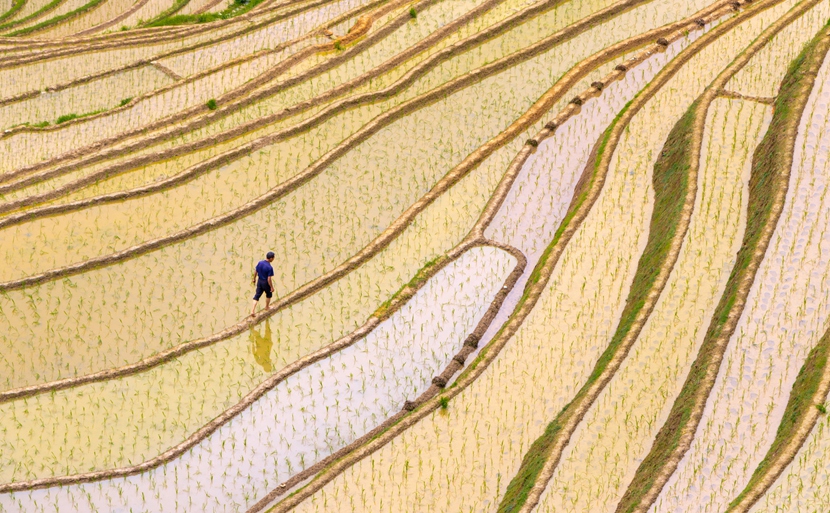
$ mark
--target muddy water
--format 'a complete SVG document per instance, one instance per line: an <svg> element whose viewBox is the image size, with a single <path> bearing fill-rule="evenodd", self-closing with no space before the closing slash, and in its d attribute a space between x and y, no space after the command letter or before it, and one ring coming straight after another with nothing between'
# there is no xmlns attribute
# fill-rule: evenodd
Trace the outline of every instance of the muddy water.
<svg viewBox="0 0 830 513"><path fill-rule="evenodd" d="M827 119L827 104L830 99L830 61L826 60L820 70L800 124L796 141L791 178L784 208L747 299L746 307L726 350L722 364L691 447L655 504L654 511L722 511L740 492L771 445L782 417L792 385L810 350L825 332L830 311L830 275L828 271L828 248L830 244L830 199L827 192L827 148L830 143L830 123Z"/></svg>
<svg viewBox="0 0 830 513"><path fill-rule="evenodd" d="M539 506L539 512L560 511L613 511L626 488L641 458L648 450L682 384L704 334L706 325L721 294L740 244L746 220L747 191L752 152L764 133L770 118L769 107L755 103L717 99L710 108L704 132L695 211L681 253L660 300L623 365L592 407L573 436ZM651 128L650 138L664 141L671 122ZM678 119L678 108L654 112L654 119ZM662 102L657 97L655 107Z"/></svg>
<svg viewBox="0 0 830 513"><path fill-rule="evenodd" d="M346 471L299 507L300 511L324 511L333 504L348 501L355 511L493 511L529 444L577 390L610 337L635 268L637 252L630 249L644 245L650 209L650 161L634 168L619 164L637 155L647 155L649 145L656 154L663 139L638 140L634 135L628 135L618 156L599 201L565 252L551 283L513 341L471 387L451 401L448 418L434 413L386 446ZM666 107L675 109L679 114L713 77L717 68L697 83L690 78L702 68L698 64L674 80L663 96ZM712 61L727 63L742 46L737 44L733 54L724 56L721 48L711 47L697 63ZM696 83L697 90L683 92L687 82ZM753 37L753 33L743 33L743 45Z"/></svg>
<svg viewBox="0 0 830 513"><path fill-rule="evenodd" d="M408 281L425 263L455 246L472 226L498 176L484 168L467 178L424 212L398 240L364 266L307 299L277 314L267 324L139 375L65 391L53 396L48 394L10 404L0 417L6 418L4 442L0 442L0 454L16 464L4 467L14 474L0 474L0 482L80 472L91 468L102 469L116 467L151 458L181 440L239 400L268 375L346 334L364 323L371 313ZM39 423L42 418L63 419L46 426ZM93 441L80 435L89 431L100 433ZM37 441L35 448L20 441L24 438ZM28 478L20 474L22 468L28 468ZM52 424L61 426L56 432L51 430ZM502 165L503 158L492 159Z"/></svg>
<svg viewBox="0 0 830 513"><path fill-rule="evenodd" d="M338 161L313 182L270 207L221 229L136 259L67 279L9 293L1 305L14 366L33 370L16 373L10 386L86 373L135 360L166 347L219 330L239 318L240 310L226 308L248 294L246 280L265 243L281 249L283 262L276 277L282 291L290 290L336 265L362 247L456 163L503 128L538 97L570 63L554 50L504 74L493 77L391 125ZM90 224L80 224L75 230L90 230L83 243L117 233L91 230ZM569 46L574 62L593 50L584 46L577 51ZM39 354L37 367L17 364L33 360L24 354ZM138 199L152 212L153 198ZM53 255L37 250L40 258L49 259ZM435 128L448 126L458 127L448 132ZM179 212L193 205L180 205ZM164 218L156 213L149 220ZM638 25L625 28L636 32Z"/></svg>
<svg viewBox="0 0 830 513"><path fill-rule="evenodd" d="M293 165L279 176L284 180L292 169L301 169L310 159L304 160L306 156L319 155L379 111L449 79L443 66L419 82L418 88L412 88L394 100L349 111L328 124L334 128L321 128L307 136L300 136L311 148L298 147L295 142L281 143L275 146L277 152L287 147L290 152L296 151L298 156L267 153L271 160L267 163L257 163L256 158L238 160L220 171L196 180L184 187L149 198L143 198L119 204L98 207L62 217L62 222L73 225L92 221L100 224L96 229L99 234L100 245L84 245L84 241L55 237L55 233L72 233L59 227L52 229L50 222L38 221L7 230L9 240L14 241L13 249L17 254L30 255L33 245L51 256L43 264L56 267L85 258L114 251L150 238L177 231L183 227L227 210L255 196L264 189L259 182L260 168ZM505 124L517 110L504 108L515 104L528 105L536 97L526 88L511 87L523 80L524 71L513 68L488 81L498 80L499 101L477 99L491 123ZM545 61L549 60L555 68L543 70L546 76L556 75L578 60L574 55L588 55L590 47L585 46L586 39L599 46L611 42L590 32L545 54ZM463 56L449 63L458 74L466 71L470 62L480 63L489 59L483 54L469 62L457 63ZM466 111L448 114L462 124L477 125L488 124L487 120L469 120ZM475 87L455 94L461 101L455 107L460 108ZM7 279L21 275L24 269L9 267ZM539 67L540 57L523 65L524 69ZM657 15L646 6L641 19L657 23L645 14ZM158 208L159 202L172 203L166 213ZM145 225L131 222L133 217L146 219ZM314 135L324 132L327 144L320 145L321 138ZM48 251L50 245L70 250ZM638 27L625 27L626 34L634 32ZM553 60L555 53L568 58ZM432 137L443 137L442 133L432 133ZM334 134L334 130L341 130L341 134Z"/></svg>
<svg viewBox="0 0 830 513"><path fill-rule="evenodd" d="M490 301L516 262L510 255L494 248L474 248L436 275L408 304L364 339L328 359L316 363L279 385L238 416L180 458L157 469L125 479L1 495L0 507L19 507L26 511L45 511L59 504L75 503L79 509L94 510L129 507L138 503L149 511L179 511L181 504L189 504L194 510L214 512L243 511L277 483L365 433L384 418L399 410L404 399L416 396L428 387L430 379L445 366L488 307Z"/></svg>
<svg viewBox="0 0 830 513"><path fill-rule="evenodd" d="M186 108L201 104L241 85L253 76L240 75L238 69L231 69L226 72L208 76L143 100L130 108L77 124L69 125L57 132L23 132L0 140L0 151L8 151L12 146L19 151L3 160L3 170L7 171L49 159L104 138L114 136L164 118ZM341 0L340 2L301 14L296 17L275 24L281 37L272 37L269 43L274 46L301 37L324 22L368 1L364 0Z"/></svg>

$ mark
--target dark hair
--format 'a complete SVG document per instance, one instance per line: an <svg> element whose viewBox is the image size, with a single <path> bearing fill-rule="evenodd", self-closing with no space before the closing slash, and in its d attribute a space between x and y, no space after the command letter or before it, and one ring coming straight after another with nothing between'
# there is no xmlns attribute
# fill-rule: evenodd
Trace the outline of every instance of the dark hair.
<svg viewBox="0 0 830 513"><path fill-rule="evenodd" d="M270 259L274 258L275 255L274 252L270 251L266 254L266 259Z"/></svg>

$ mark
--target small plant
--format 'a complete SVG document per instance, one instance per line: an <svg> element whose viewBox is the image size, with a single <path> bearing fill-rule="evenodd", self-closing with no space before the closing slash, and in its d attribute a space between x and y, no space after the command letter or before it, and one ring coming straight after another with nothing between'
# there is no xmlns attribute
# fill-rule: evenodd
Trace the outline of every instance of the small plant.
<svg viewBox="0 0 830 513"><path fill-rule="evenodd" d="M418 18L417 17L417 12L415 8L413 7L411 7L409 11L409 14L412 19Z"/></svg>
<svg viewBox="0 0 830 513"><path fill-rule="evenodd" d="M50 122L48 121L45 121L37 123L30 125L34 127L41 128L46 127L50 125Z"/></svg>
<svg viewBox="0 0 830 513"><path fill-rule="evenodd" d="M443 408L445 411L448 407L449 400L447 397L443 397L443 395L439 400L439 404L442 410Z"/></svg>
<svg viewBox="0 0 830 513"><path fill-rule="evenodd" d="M127 97L129 98L125 98L120 101L119 106L123 106L129 103L133 98L134 97Z"/></svg>
<svg viewBox="0 0 830 513"><path fill-rule="evenodd" d="M827 413L827 409L825 405L823 404L816 404L816 408L823 414L826 415Z"/></svg>
<svg viewBox="0 0 830 513"><path fill-rule="evenodd" d="M206 106L211 110L216 110L217 108L217 103L215 99L211 99L207 101Z"/></svg>
<svg viewBox="0 0 830 513"><path fill-rule="evenodd" d="M71 114L66 114L61 116L57 118L56 123L57 124L61 124L68 121L72 120L78 117L78 115L74 113L69 113Z"/></svg>
<svg viewBox="0 0 830 513"><path fill-rule="evenodd" d="M341 51L342 49L342 45L340 41L339 40L334 42L334 47L337 51Z"/></svg>

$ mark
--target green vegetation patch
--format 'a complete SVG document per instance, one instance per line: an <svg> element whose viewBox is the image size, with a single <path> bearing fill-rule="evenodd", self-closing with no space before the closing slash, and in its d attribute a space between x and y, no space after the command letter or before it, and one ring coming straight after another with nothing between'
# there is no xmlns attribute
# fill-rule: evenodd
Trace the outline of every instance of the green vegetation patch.
<svg viewBox="0 0 830 513"><path fill-rule="evenodd" d="M655 199L647 244L641 257L617 329L608 346L596 363L592 373L571 402L563 408L553 421L546 427L545 431L529 448L516 475L508 486L498 512L507 513L519 510L525 502L547 460L561 430L591 386L597 381L620 349L622 341L630 331L635 319L645 305L646 299L668 257L672 241L677 231L688 190L693 126L697 105L696 101L673 127L654 166L653 179Z"/></svg>
<svg viewBox="0 0 830 513"><path fill-rule="evenodd" d="M157 15L153 18L147 21L139 20L138 27L158 26L163 26L154 24L156 23L173 16L187 5L190 0L176 0L172 6ZM122 27L122 30L126 30L126 27Z"/></svg>
<svg viewBox="0 0 830 513"><path fill-rule="evenodd" d="M0 14L0 21L7 19L15 14L26 4L27 0L15 0L12 6L9 10L2 14Z"/></svg>
<svg viewBox="0 0 830 513"><path fill-rule="evenodd" d="M781 451L788 442L792 440L801 420L813 405L813 401L827 364L827 359L830 352L830 331L827 331L815 347L810 352L794 383L783 417L777 431L775 439L765 457L759 464L743 491L730 503L729 510L741 502L749 491L755 488L758 482L768 470L770 466L778 457ZM815 405L820 411L825 407L821 404ZM825 408L821 413L827 413Z"/></svg>
<svg viewBox="0 0 830 513"><path fill-rule="evenodd" d="M17 36L26 35L57 24L88 11L102 3L105 0L93 0L72 11L48 19L40 23L6 34L8 36ZM63 0L56 0L40 11L42 11L60 3Z"/></svg>
<svg viewBox="0 0 830 513"><path fill-rule="evenodd" d="M171 13L165 16L160 16L144 25L146 27L154 27L179 25L205 23L232 18L248 12L254 7L264 0L233 0L226 9L215 13L187 14L175 15ZM179 6L173 12L180 10L190 0L183 0Z"/></svg>
<svg viewBox="0 0 830 513"><path fill-rule="evenodd" d="M53 0L36 11L26 16L19 19L0 24L0 30L1 30L17 26L35 18L36 18L58 6L63 0ZM18 9L22 7L26 0L24 0ZM5 14L4 17L8 17Z"/></svg>
<svg viewBox="0 0 830 513"><path fill-rule="evenodd" d="M696 397L707 387L706 378L708 369L719 363L723 353L717 349L717 341L723 333L724 327L738 297L740 283L746 278L754 254L758 247L764 231L771 223L775 223L772 210L776 192L788 184L783 178L786 171L781 164L788 161L793 149L793 142L787 139L787 127L798 123L803 105L798 99L803 81L814 79L806 74L811 60L816 58L813 52L819 39L815 38L791 64L783 80L774 104L773 119L763 139L753 154L749 191L747 224L742 246L738 252L734 266L696 359L692 366L684 386L674 404L667 420L656 436L651 450L641 464L618 507L618 512L630 512L635 510L654 485L657 475L678 448L681 435L689 423Z"/></svg>
<svg viewBox="0 0 830 513"><path fill-rule="evenodd" d="M80 114L74 113L70 113L59 116L55 121L56 125L62 124L71 120L83 118L95 115L106 111L109 109L101 109L93 111ZM43 121L34 123L26 122L9 128L14 128L17 126L25 126L37 128L44 128L51 125L50 121ZM132 98L122 101L120 105L122 106L129 102Z"/></svg>
<svg viewBox="0 0 830 513"><path fill-rule="evenodd" d="M400 300L407 299L415 293L420 287L424 283L448 261L448 257L444 254L442 254L425 263L416 273L410 281L398 289L387 301L383 302L377 310L372 315L380 319L384 319L390 315L392 306Z"/></svg>

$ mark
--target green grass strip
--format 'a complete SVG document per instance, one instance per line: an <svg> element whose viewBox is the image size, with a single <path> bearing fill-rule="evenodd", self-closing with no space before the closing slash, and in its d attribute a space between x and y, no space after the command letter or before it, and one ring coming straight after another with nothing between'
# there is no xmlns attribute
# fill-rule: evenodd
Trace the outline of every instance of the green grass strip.
<svg viewBox="0 0 830 513"><path fill-rule="evenodd" d="M58 117L55 121L55 125L59 125L71 120L83 118L95 115L110 110L106 108L96 110L80 114L74 113L65 114ZM27 126L37 128L43 128L51 125L50 121L35 122L37 123L25 122L8 128L14 128L18 126ZM126 105L132 98L125 98L120 104L120 106Z"/></svg>
<svg viewBox="0 0 830 513"><path fill-rule="evenodd" d="M544 432L529 448L517 473L508 486L498 511L502 513L508 513L519 510L524 504L548 458L551 450L567 419L573 415L576 407L592 386L601 376L611 361L617 354L623 341L643 307L667 258L680 221L688 190L693 126L698 103L694 102L678 121L671 131L655 164L652 178L655 197L647 244L640 258L628 297L617 328L608 346L596 363L592 373L571 402L563 408L553 421L549 423Z"/></svg>
<svg viewBox="0 0 830 513"><path fill-rule="evenodd" d="M564 233L577 213L588 197L590 191L596 179L596 173L602 156L606 148L613 128L629 108L632 102L630 100L618 114L603 134L596 156L590 178L586 186L582 188L554 235L551 243L547 246L527 280L524 291L510 317L511 320L525 303L529 297L532 286L538 283L541 278L541 274L549 259ZM489 344L481 349L476 357L461 373L450 388L455 387L456 383L460 381L475 369L480 362L484 359L490 348ZM495 340L501 336L508 322L505 322L491 340Z"/></svg>
<svg viewBox="0 0 830 513"><path fill-rule="evenodd" d="M40 23L6 34L6 36L20 36L29 34L40 30L60 23L68 19L84 13L101 4L105 0L93 0L72 11L48 19ZM62 0L55 0L49 6L60 2Z"/></svg>
<svg viewBox="0 0 830 513"><path fill-rule="evenodd" d="M5 23L0 25L0 30L2 30L16 26L24 23L40 16L44 13L48 11L53 9L65 0L53 0L36 11L22 18ZM21 6L22 9L22 3Z"/></svg>
<svg viewBox="0 0 830 513"><path fill-rule="evenodd" d="M159 17L143 26L148 27L154 27L180 25L206 23L219 20L226 20L246 13L265 0L234 0L229 6L220 12L212 13L169 15L163 17ZM179 0L182 4L177 10L181 9L189 0Z"/></svg>
<svg viewBox="0 0 830 513"><path fill-rule="evenodd" d="M799 426L801 420L810 409L816 407L813 402L827 364L828 354L830 354L830 331L827 331L814 348L810 352L794 383L783 417L780 423L774 440L764 459L760 462L745 488L730 504L729 509L741 502L750 490L755 488L759 481L766 473L771 465L778 457L780 452L792 439Z"/></svg>
<svg viewBox="0 0 830 513"><path fill-rule="evenodd" d="M386 301L382 303L373 316L384 320L388 315L393 303L397 303L398 299L402 297L404 291L410 292L417 289L431 277L433 268L437 266L443 266L448 259L447 254L442 254L425 263L413 277L410 281L403 285Z"/></svg>
<svg viewBox="0 0 830 513"><path fill-rule="evenodd" d="M810 55L818 39L814 39L791 64L782 82L774 106L773 118L762 141L754 152L749 187L748 211L746 231L732 271L696 359L664 425L656 436L651 450L641 464L619 505L617 511L629 513L637 509L647 493L653 488L657 474L677 450L684 428L689 424L696 396L707 387L706 376L710 367L719 364L722 354L717 348L717 343L738 297L740 283L746 278L754 254L758 248L763 233L769 224L778 222L772 211L776 191L788 184L782 178L787 170L782 168L781 162L787 162L792 152L792 142L787 139L787 126L798 122L802 109L798 107L796 99L801 91L801 85L804 80L813 80L804 73L810 68Z"/></svg>
<svg viewBox="0 0 830 513"><path fill-rule="evenodd" d="M0 16L0 21L7 19L15 14L26 4L27 0L15 0L11 8Z"/></svg>
<svg viewBox="0 0 830 513"><path fill-rule="evenodd" d="M160 13L150 20L145 22L141 20L138 24L139 27L162 26L164 25L155 25L165 19L174 15L186 6L191 0L176 0L171 7Z"/></svg>

